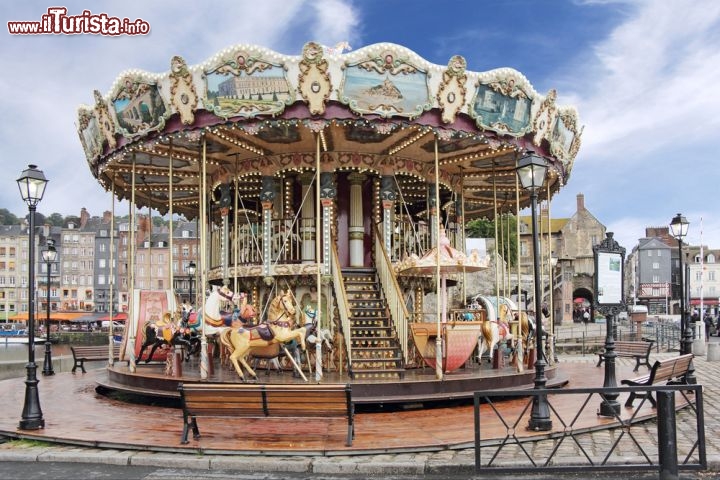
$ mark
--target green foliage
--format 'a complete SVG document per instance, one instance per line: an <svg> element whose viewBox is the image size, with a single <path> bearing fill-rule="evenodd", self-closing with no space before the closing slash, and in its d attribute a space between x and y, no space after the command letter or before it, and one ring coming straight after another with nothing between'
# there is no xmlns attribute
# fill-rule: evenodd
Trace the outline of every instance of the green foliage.
<svg viewBox="0 0 720 480"><path fill-rule="evenodd" d="M500 223L498 226L498 237L496 240L500 249L500 253L510 266L515 266L517 263L518 247L517 238L517 219L514 215L509 214L500 216ZM495 238L495 224L494 220L482 219L474 219L466 223L465 229L467 238Z"/></svg>
<svg viewBox="0 0 720 480"><path fill-rule="evenodd" d="M52 213L50 216L46 217L46 222L51 225L60 227L64 226L64 218L61 214L56 212L57 213Z"/></svg>
<svg viewBox="0 0 720 480"><path fill-rule="evenodd" d="M20 223L18 217L4 208L0 208L0 225L16 225Z"/></svg>

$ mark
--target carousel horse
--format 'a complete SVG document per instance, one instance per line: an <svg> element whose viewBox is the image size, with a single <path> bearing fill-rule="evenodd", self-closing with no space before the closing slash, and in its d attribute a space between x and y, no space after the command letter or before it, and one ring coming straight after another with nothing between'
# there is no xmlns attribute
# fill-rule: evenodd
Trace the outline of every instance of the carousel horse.
<svg viewBox="0 0 720 480"><path fill-rule="evenodd" d="M506 305L502 304L499 310L499 314L496 320L489 320L482 323L481 328L481 334L478 338L478 354L477 359L479 364L486 349L487 349L490 361L492 361L494 350L501 341L513 340L513 336L510 330L509 321L513 319L509 313L509 309L502 309Z"/></svg>
<svg viewBox="0 0 720 480"><path fill-rule="evenodd" d="M230 360L241 379L245 380L245 376L242 371L241 364L252 378L257 379L257 375L247 362L246 358L253 348L266 346L276 343L286 343L294 339L300 343L301 349L305 351L305 338L308 327L295 328L295 307L293 303L294 297L291 291L287 291L280 294L271 301L268 310L267 321L252 327L229 328L220 335L221 342L231 351Z"/></svg>
<svg viewBox="0 0 720 480"><path fill-rule="evenodd" d="M243 325L255 318L256 314L255 309L252 305L247 303L247 298L243 293L236 295L227 286L222 286L211 291L205 302L204 311L196 312L190 304L182 304L182 316L186 319L188 327L197 332L202 331L203 320L205 324L205 335L210 336L217 335L229 327ZM235 306L233 311L225 311L220 309L224 302L230 302Z"/></svg>
<svg viewBox="0 0 720 480"><path fill-rule="evenodd" d="M266 375L270 374L270 368L274 369L276 373L281 373L288 367L288 363L294 363L299 369L302 362L301 354L297 340L294 339L284 344L276 343L263 347L255 347L250 350L247 358L252 358L252 368L256 369L259 362L264 361L266 365ZM306 330L305 338L306 344L314 344L319 341L326 345L332 352L332 340L330 332L326 329L317 330L317 318L314 307L308 305L301 311L305 320L303 325ZM306 350L308 362L314 361L309 356L314 353L314 349ZM299 372L293 371L293 377L300 377Z"/></svg>
<svg viewBox="0 0 720 480"><path fill-rule="evenodd" d="M144 363L148 363L152 358L156 350L161 347L166 345L168 346L181 345L185 347L185 361L189 360L191 351L193 347L192 343L186 338L187 330L180 325L173 322L171 313L165 313L161 322L147 323L144 328L145 338L140 350L137 361L141 361L144 351L148 346L152 346L149 354Z"/></svg>

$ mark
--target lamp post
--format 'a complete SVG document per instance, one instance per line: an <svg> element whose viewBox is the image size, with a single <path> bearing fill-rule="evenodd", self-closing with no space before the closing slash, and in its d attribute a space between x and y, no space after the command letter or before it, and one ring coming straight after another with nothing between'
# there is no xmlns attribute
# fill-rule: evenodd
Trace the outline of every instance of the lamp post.
<svg viewBox="0 0 720 480"><path fill-rule="evenodd" d="M517 173L521 186L530 193L532 224L533 253L534 294L536 322L536 353L534 389L544 389L546 385L545 368L547 364L544 355L542 345L542 315L539 255L540 251L538 231L537 208L538 190L543 186L547 170L547 164L545 160L532 152L527 152L525 156L518 161ZM550 418L550 412L546 393L533 396L533 403L528 428L537 431L546 431L552 429L552 422Z"/></svg>
<svg viewBox="0 0 720 480"><path fill-rule="evenodd" d="M47 294L46 298L47 302L46 319L45 325L46 331L45 354L42 374L47 376L56 374L54 373L52 361L52 350L50 338L50 312L51 314L50 302L51 265L57 259L57 252L52 239L48 239L46 249L42 251L42 257L47 269L47 279L46 290Z"/></svg>
<svg viewBox="0 0 720 480"><path fill-rule="evenodd" d="M30 262L29 275L28 341L28 362L26 366L27 374L25 382L26 386L22 417L19 423L19 430L33 430L44 428L45 424L39 400L37 370L34 354L34 333L35 327L34 316L35 304L34 245L35 213L37 205L43 197L47 181L42 171L38 170L36 166L31 164L22 172L21 177L16 180L23 200L27 203L29 210L29 258Z"/></svg>
<svg viewBox="0 0 720 480"><path fill-rule="evenodd" d="M693 336L689 322L686 316L686 299L684 283L683 252L683 238L687 235L689 227L689 223L684 216L678 213L672 220L669 226L672 236L678 240L680 283L680 326L681 332L680 351L680 355L692 353L692 346ZM694 367L691 362L686 378L687 383L695 383L694 371Z"/></svg>
<svg viewBox="0 0 720 480"><path fill-rule="evenodd" d="M189 300L191 305L194 305L193 296L193 282L194 276L196 272L196 264L191 260L186 268L187 273L189 276L189 280L190 284L189 289L189 294L190 298Z"/></svg>
<svg viewBox="0 0 720 480"><path fill-rule="evenodd" d="M679 212L672 220L669 226L672 236L678 240L679 259L680 313L680 327L681 331L680 354L690 353L691 349L691 340L692 334L690 330L689 322L687 322L685 311L686 311L685 300L683 258L683 239L687 234L689 227L689 222Z"/></svg>

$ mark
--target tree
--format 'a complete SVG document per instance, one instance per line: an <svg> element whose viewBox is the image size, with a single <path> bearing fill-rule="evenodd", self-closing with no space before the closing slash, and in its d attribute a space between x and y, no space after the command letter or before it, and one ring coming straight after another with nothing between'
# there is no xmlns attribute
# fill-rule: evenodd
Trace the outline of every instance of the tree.
<svg viewBox="0 0 720 480"><path fill-rule="evenodd" d="M48 223L53 226L57 226L60 227L64 226L64 222L65 220L63 216L59 213L55 212L50 215L50 216L46 218L47 223Z"/></svg>
<svg viewBox="0 0 720 480"><path fill-rule="evenodd" d="M18 217L4 208L0 208L0 225L16 225L20 223Z"/></svg>
<svg viewBox="0 0 720 480"><path fill-rule="evenodd" d="M498 237L496 241L499 247L498 250L510 267L517 265L517 254L518 247L516 231L517 231L517 219L514 215L509 214L500 216L500 222L498 226ZM465 229L467 238L495 238L495 224L494 220L482 219L475 219L468 222Z"/></svg>
<svg viewBox="0 0 720 480"><path fill-rule="evenodd" d="M34 221L35 221L35 225L38 226L44 225L46 221L46 217L41 213L36 211ZM25 219L29 222L30 218L30 213L28 212L29 213L25 215Z"/></svg>

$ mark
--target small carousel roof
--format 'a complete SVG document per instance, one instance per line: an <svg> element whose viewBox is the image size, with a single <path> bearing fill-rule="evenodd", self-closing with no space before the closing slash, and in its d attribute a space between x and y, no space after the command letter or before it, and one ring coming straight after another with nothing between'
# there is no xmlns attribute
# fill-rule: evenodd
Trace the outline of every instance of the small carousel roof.
<svg viewBox="0 0 720 480"><path fill-rule="evenodd" d="M521 73L507 67L483 72L467 72L465 58L453 55L446 66L431 64L403 46L387 43L375 44L345 54L309 41L300 56L287 56L256 45L240 45L221 51L200 65L188 66L180 56L172 57L168 73L155 74L137 70L122 72L106 96L95 90L93 106L80 106L78 114L79 135L92 173L108 191L113 185L118 198L129 198L133 189L132 174L134 168L136 203L167 212L172 194L174 210L191 218L197 215L203 159L210 188L238 177L240 196L258 197L263 175L282 176L314 168L319 143L323 170L356 170L398 175L410 188L434 181L436 156L439 163L439 179L444 188L465 195L465 217L492 217L496 200L516 195L515 164L526 149L533 149L550 163L548 183L551 196L568 180L583 134L574 108L557 106L555 90L542 97ZM521 205L529 205L528 195L521 191ZM505 202L500 211L512 210L514 202Z"/></svg>

